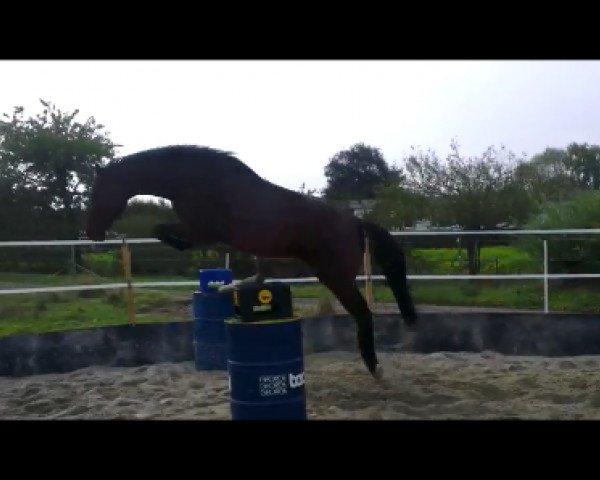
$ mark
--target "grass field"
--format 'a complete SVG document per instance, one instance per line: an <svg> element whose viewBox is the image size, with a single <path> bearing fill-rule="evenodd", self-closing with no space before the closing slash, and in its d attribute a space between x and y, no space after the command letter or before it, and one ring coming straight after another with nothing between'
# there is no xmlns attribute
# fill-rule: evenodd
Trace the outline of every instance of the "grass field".
<svg viewBox="0 0 600 480"><path fill-rule="evenodd" d="M122 289L77 292L0 295L0 336L22 333L57 331L128 323ZM541 310L543 306L543 289L540 281L415 281L411 282L411 289L416 303L430 305L496 307ZM136 322L142 323L192 320L189 312L193 287L171 287L167 288L144 288L135 290ZM551 311L600 312L600 290L595 282L580 280L576 282L550 283L550 307ZM482 249L482 273L538 273L542 268L527 253L512 247L491 247ZM14 274L2 273L0 277L0 288L73 285L121 282L121 277L103 278L92 275L68 275ZM451 249L412 250L413 257L421 260L422 273L448 274L458 272L460 259L467 253ZM333 296L320 284L292 286L293 298L318 298L323 305ZM375 302L394 302L393 295L384 283L377 282L374 287ZM134 281L196 280L192 277L163 277L134 275Z"/></svg>
<svg viewBox="0 0 600 480"><path fill-rule="evenodd" d="M527 273L540 273L543 269L541 261L531 257L528 253L518 248L509 246L482 247L480 256L481 272L486 274ZM420 273L442 274L455 273L466 273L467 253L465 249L447 248L439 248L437 249L413 249L411 253L413 266Z"/></svg>

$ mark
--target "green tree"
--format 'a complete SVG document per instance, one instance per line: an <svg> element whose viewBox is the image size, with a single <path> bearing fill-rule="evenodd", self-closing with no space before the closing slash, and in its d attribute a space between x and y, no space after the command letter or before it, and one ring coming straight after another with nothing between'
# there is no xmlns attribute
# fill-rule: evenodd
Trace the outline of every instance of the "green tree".
<svg viewBox="0 0 600 480"><path fill-rule="evenodd" d="M325 168L325 175L327 179L327 185L323 191L325 199L338 200L345 200L354 199L359 200L375 198L376 188L383 185L399 183L402 179L401 170L388 165L379 149L358 143L348 149L336 153L329 161Z"/></svg>
<svg viewBox="0 0 600 480"><path fill-rule="evenodd" d="M169 206L165 200L161 199L157 202L148 202L137 199L133 199L128 205L121 217L115 221L113 228L114 231L132 238L144 238L153 237L153 230L156 225L160 223L166 223L177 222L178 218L173 209Z"/></svg>
<svg viewBox="0 0 600 480"><path fill-rule="evenodd" d="M384 185L376 189L375 204L372 211L367 216L368 219L372 220L389 229L402 229L412 226L419 220L430 216L430 203L426 196L417 191L412 191L400 185Z"/></svg>
<svg viewBox="0 0 600 480"><path fill-rule="evenodd" d="M465 157L460 154L458 145L454 140L451 144L451 152L443 163L433 151L422 152L417 151L406 160L407 187L429 199L431 203L431 220L438 225L458 225L467 230L495 229L503 225L518 225L528 218L531 206L531 199L516 179L514 173L518 161L515 155L504 148L489 147L482 155L475 157ZM467 248L469 259L469 272L474 275L478 270L479 242L474 239L467 242Z"/></svg>
<svg viewBox="0 0 600 480"><path fill-rule="evenodd" d="M580 191L568 200L559 202L548 202L541 207L540 211L527 222L526 229L571 229L600 228L600 191ZM562 238L553 237L548 242L548 252L551 263L550 273L597 273L600 267L598 252L600 248L600 239L587 237L576 239L570 237ZM526 249L537 255L541 263L542 251L541 242L537 239L523 239L520 244Z"/></svg>
<svg viewBox="0 0 600 480"><path fill-rule="evenodd" d="M103 125L97 124L94 118L90 117L82 123L76 120L79 111L64 112L49 102L41 100L43 112L33 117L25 118L23 107L15 107L12 115L4 114L5 120L0 120L0 175L9 181L3 188L12 190L15 195L34 199L39 208L49 210L57 214L51 228L44 231L48 236L73 238L77 236L80 229L81 215L87 200L94 174L94 165L102 163L113 157L115 145L108 137ZM20 220L26 220L29 215Z"/></svg>
<svg viewBox="0 0 600 480"><path fill-rule="evenodd" d="M533 202L539 207L549 201L560 201L568 199L577 191L578 187L567 161L567 151L564 149L548 148L543 152L534 156L528 161L523 161L515 168L515 178L529 194Z"/></svg>
<svg viewBox="0 0 600 480"><path fill-rule="evenodd" d="M570 173L581 189L596 190L600 189L600 146L594 145L572 143L567 147L565 164L570 169Z"/></svg>

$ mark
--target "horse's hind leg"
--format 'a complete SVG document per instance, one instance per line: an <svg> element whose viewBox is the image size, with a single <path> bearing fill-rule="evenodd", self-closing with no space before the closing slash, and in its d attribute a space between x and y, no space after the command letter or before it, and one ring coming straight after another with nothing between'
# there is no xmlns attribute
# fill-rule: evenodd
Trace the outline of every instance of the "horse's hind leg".
<svg viewBox="0 0 600 480"><path fill-rule="evenodd" d="M337 278L331 274L325 274L321 272L316 275L324 285L331 290L338 299L342 305L355 320L357 324L358 345L362 358L370 373L376 378L380 378L382 372L379 366L375 350L373 324L372 315L364 298L354 282L354 278L351 280Z"/></svg>
<svg viewBox="0 0 600 480"><path fill-rule="evenodd" d="M179 250L183 250L191 248L193 245L191 241L187 238L185 230L182 224L178 223L174 223L170 224L157 224L153 231L154 236L162 242Z"/></svg>

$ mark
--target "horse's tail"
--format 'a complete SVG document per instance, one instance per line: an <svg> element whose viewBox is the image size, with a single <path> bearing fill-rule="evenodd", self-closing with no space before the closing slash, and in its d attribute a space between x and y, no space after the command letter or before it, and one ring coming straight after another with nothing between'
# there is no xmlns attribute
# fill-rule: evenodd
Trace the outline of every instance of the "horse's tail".
<svg viewBox="0 0 600 480"><path fill-rule="evenodd" d="M417 318L417 314L409 290L406 277L406 269L405 256L402 248L399 243L395 241L392 235L385 229L373 223L367 221L361 220L361 230L367 234L376 261L380 266L393 293L404 320L407 325L415 325Z"/></svg>

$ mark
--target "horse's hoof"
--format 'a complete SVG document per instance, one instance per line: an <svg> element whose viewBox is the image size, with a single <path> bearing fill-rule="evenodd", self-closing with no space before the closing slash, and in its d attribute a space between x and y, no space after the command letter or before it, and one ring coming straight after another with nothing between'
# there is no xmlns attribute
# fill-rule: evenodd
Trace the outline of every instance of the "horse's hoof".
<svg viewBox="0 0 600 480"><path fill-rule="evenodd" d="M383 369L380 365L376 365L376 366L373 372L371 372L373 377L377 380L381 380L383 377Z"/></svg>
<svg viewBox="0 0 600 480"><path fill-rule="evenodd" d="M404 324L404 329L409 332L416 332L418 328L418 322L414 321L406 321Z"/></svg>

